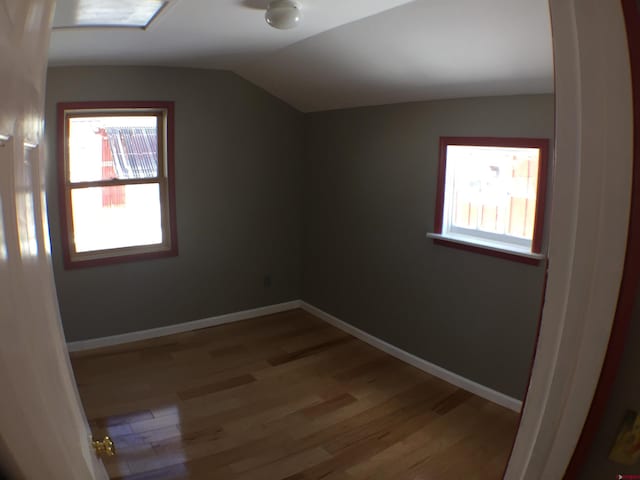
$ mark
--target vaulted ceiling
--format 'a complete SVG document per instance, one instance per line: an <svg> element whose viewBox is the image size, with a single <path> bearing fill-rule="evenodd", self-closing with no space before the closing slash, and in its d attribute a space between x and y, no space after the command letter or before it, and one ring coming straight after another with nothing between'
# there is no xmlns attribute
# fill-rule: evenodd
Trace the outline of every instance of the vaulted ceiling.
<svg viewBox="0 0 640 480"><path fill-rule="evenodd" d="M147 29L101 28L55 29L51 38L50 65L158 65L196 67L231 70L303 111L311 111L442 98L541 93L553 92L553 65L549 14L547 0L301 0L304 18L300 27L290 30L275 30L264 22L267 0L176 0ZM78 0L59 0L58 24L63 9Z"/></svg>

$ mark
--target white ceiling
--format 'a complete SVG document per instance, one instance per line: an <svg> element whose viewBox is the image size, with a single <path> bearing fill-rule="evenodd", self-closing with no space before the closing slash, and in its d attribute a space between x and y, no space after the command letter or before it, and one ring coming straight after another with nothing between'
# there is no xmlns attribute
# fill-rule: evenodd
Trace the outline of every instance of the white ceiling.
<svg viewBox="0 0 640 480"><path fill-rule="evenodd" d="M228 69L240 63L275 52L294 43L322 32L408 2L409 0L304 0L303 12L305 17L300 27L287 31L273 29L266 24L264 17L268 0L178 0L171 3L146 30L131 28L112 29L104 28L86 28L54 30L51 40L50 65L91 65L100 64L137 65L165 65ZM58 0L57 15L66 10L65 6L78 0Z"/></svg>
<svg viewBox="0 0 640 480"><path fill-rule="evenodd" d="M53 30L50 51L50 65L162 65L230 69L303 111L310 111L441 98L553 92L553 76L551 34L547 0L303 0L304 21L299 28L283 31L272 29L264 21L265 0L178 0L147 29L73 29ZM57 0L61 3L75 0Z"/></svg>

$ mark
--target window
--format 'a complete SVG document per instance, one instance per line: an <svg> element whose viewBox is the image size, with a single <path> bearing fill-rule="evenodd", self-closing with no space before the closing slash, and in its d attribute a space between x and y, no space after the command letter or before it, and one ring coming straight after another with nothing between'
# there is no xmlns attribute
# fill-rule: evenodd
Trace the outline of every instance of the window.
<svg viewBox="0 0 640 480"><path fill-rule="evenodd" d="M71 2L60 2L56 9L53 24L54 29L67 28L104 27L138 28L147 29L160 14L165 11L174 0L137 0L133 1L113 0L108 1L102 0L76 0Z"/></svg>
<svg viewBox="0 0 640 480"><path fill-rule="evenodd" d="M464 138L442 137L440 141L440 155L435 220L435 232L427 235L439 243L534 263L543 257L541 250L548 149L548 139L498 138Z"/></svg>
<svg viewBox="0 0 640 480"><path fill-rule="evenodd" d="M70 268L177 255L173 150L173 104L169 102L109 102L58 104L59 179L61 218L65 267Z"/></svg>

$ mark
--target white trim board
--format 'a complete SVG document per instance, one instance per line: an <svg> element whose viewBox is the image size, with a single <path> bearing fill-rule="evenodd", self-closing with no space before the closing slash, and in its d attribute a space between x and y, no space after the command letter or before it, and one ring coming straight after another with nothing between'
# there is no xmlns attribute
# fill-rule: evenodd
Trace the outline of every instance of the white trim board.
<svg viewBox="0 0 640 480"><path fill-rule="evenodd" d="M454 373L405 351L347 323L320 309L299 299L287 302L241 311L173 325L111 336L79 341L67 342L68 352L75 352L117 345L216 326L295 309L301 308L322 320L380 350L423 371L490 401L517 412L521 410L522 402Z"/></svg>
<svg viewBox="0 0 640 480"><path fill-rule="evenodd" d="M69 352L74 352L117 345L191 331L225 324L300 308L301 301L295 300L287 302L235 312L207 318L145 330L138 331L122 334L92 339L68 342L67 345Z"/></svg>
<svg viewBox="0 0 640 480"><path fill-rule="evenodd" d="M551 215L545 222L548 238L549 270L538 343L524 410L511 457L504 476L504 480L527 480L573 478L567 470L589 413L606 354L623 276L632 196L633 144L633 95L632 86L631 67L622 2L595 0L549 0L555 68L555 160L552 170Z"/></svg>
<svg viewBox="0 0 640 480"><path fill-rule="evenodd" d="M300 307L306 311L353 336L386 353L425 372L485 399L519 413L522 407L522 401L518 400L461 376L416 356L357 328L310 304L301 300Z"/></svg>

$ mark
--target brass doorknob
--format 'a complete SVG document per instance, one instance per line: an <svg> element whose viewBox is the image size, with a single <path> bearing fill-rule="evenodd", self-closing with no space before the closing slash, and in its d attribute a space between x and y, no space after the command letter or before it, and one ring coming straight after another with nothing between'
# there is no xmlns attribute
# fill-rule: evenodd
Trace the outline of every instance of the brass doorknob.
<svg viewBox="0 0 640 480"><path fill-rule="evenodd" d="M105 436L103 440L92 440L92 445L95 450L96 454L101 457L106 456L113 456L116 454L116 450L115 445L109 436Z"/></svg>

